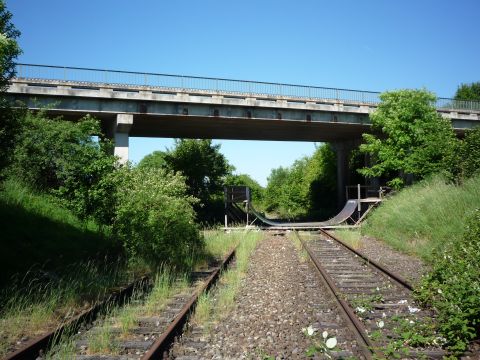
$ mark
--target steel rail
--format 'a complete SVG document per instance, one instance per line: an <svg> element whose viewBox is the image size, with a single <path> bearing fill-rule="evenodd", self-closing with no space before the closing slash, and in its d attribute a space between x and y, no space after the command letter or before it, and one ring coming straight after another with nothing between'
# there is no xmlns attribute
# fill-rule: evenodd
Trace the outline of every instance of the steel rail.
<svg viewBox="0 0 480 360"><path fill-rule="evenodd" d="M214 270L202 287L195 292L187 303L182 308L180 312L159 338L155 342L149 350L142 356L141 360L163 359L165 354L167 353L178 335L182 333L183 328L194 309L201 294L209 290L217 280L222 270L228 265L235 255L236 248L234 249L223 259L221 266Z"/></svg>
<svg viewBox="0 0 480 360"><path fill-rule="evenodd" d="M366 330L364 326L360 321L346 301L339 295L340 291L331 278L322 267L310 248L306 243L299 235L297 231L294 231L295 235L309 256L315 267L321 276L320 279L338 304L338 308L347 324L348 328L352 331L363 354L368 360L373 359L376 357L381 357L382 354L377 352L369 338Z"/></svg>
<svg viewBox="0 0 480 360"><path fill-rule="evenodd" d="M68 331L74 332L79 329L82 324L94 321L102 310L108 305L124 303L133 293L135 288L139 286L146 286L149 280L149 276L144 276L122 289L112 294L106 299L78 315L66 323L61 325L54 330L29 342L23 347L12 353L7 355L3 360L32 360L37 359L40 354L48 348L58 343L61 339L62 334ZM182 308L182 309L165 331L141 359L161 359L164 352L168 350L172 344L176 336L180 333L189 316L195 307L198 298L204 291L208 291L218 278L219 274L229 263L235 255L235 248L223 259L220 266L215 269L202 286L190 299Z"/></svg>
<svg viewBox="0 0 480 360"><path fill-rule="evenodd" d="M411 283L410 283L399 275L392 272L382 265L375 261L369 258L364 254L357 250L353 248L339 239L329 232L319 228L318 232L333 240L341 245L348 250L361 258L366 261L366 263L380 271L385 274L390 278L391 278L400 285L408 290L413 291L413 287Z"/></svg>
<svg viewBox="0 0 480 360"><path fill-rule="evenodd" d="M32 360L37 359L41 352L54 345L60 341L62 335L67 331L76 331L84 322L91 322L95 320L101 311L111 304L120 304L126 301L133 293L138 286L146 287L149 280L149 276L143 276L143 277L133 282L129 285L115 292L99 303L88 309L67 322L61 325L54 330L47 333L26 343L24 347L14 352L7 355L3 360Z"/></svg>

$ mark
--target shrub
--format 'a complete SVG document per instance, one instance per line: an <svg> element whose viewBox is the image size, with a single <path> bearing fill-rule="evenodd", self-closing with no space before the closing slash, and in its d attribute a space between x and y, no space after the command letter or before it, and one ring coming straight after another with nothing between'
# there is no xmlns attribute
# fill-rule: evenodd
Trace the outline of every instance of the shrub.
<svg viewBox="0 0 480 360"><path fill-rule="evenodd" d="M439 330L446 339L450 349L456 351L462 351L466 349L469 341L479 335L480 327L480 209L477 209L469 220L463 237L458 241L449 243L443 251L438 253L437 261L434 263L432 272L423 279L421 286L417 292L417 296L422 303L432 306L438 313Z"/></svg>
<svg viewBox="0 0 480 360"><path fill-rule="evenodd" d="M194 254L202 248L203 242L195 223L195 213L192 206L197 200L191 196L187 195L187 188L184 178L178 174L174 174L163 169L145 168L123 168L114 174L119 184L117 195L117 205L114 224L114 231L121 240L128 256L131 261L143 260L154 269L163 263L183 267L190 266Z"/></svg>
<svg viewBox="0 0 480 360"><path fill-rule="evenodd" d="M113 190L111 184L105 181L106 177L115 170L115 157L110 154L110 143L94 137L101 134L99 121L87 116L77 122L65 121L60 118L54 119L47 118L43 112L35 113L27 112L22 131L17 138L13 164L11 174L36 190L53 193L65 200L65 204L82 218L93 217L103 224L108 224L111 220L112 215L111 210L112 206L109 195Z"/></svg>

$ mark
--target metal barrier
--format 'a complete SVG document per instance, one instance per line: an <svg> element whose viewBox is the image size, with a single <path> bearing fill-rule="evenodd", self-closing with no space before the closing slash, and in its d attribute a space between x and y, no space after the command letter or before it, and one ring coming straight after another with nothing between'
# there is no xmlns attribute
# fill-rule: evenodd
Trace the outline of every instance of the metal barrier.
<svg viewBox="0 0 480 360"><path fill-rule="evenodd" d="M253 96L284 97L318 100L335 100L346 102L362 103L372 105L380 103L379 92L366 91L288 84L215 78L126 71L105 70L99 69L42 65L26 64L18 63L16 67L17 79L33 79L85 83L107 84L119 87L136 86L155 87L180 91L185 90L198 90L208 92L231 94L248 94ZM480 101L464 101L445 98L438 98L436 105L437 109L470 110L480 110Z"/></svg>

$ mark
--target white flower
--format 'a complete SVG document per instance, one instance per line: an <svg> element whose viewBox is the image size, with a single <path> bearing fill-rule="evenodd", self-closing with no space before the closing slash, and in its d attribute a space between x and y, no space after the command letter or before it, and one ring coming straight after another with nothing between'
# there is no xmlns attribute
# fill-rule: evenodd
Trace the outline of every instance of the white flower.
<svg viewBox="0 0 480 360"><path fill-rule="evenodd" d="M380 288L378 287L376 287L376 291L380 291Z"/></svg>
<svg viewBox="0 0 480 360"><path fill-rule="evenodd" d="M387 317L386 313L383 312L382 314L382 318L386 318Z"/></svg>
<svg viewBox="0 0 480 360"><path fill-rule="evenodd" d="M414 324L414 321L412 320L409 321L410 324Z"/></svg>
<svg viewBox="0 0 480 360"><path fill-rule="evenodd" d="M406 304L409 302L406 300L402 300L398 301L398 304Z"/></svg>
<svg viewBox="0 0 480 360"><path fill-rule="evenodd" d="M360 313L364 313L366 310L366 309L362 307L358 307L357 306L356 311Z"/></svg>
<svg viewBox="0 0 480 360"><path fill-rule="evenodd" d="M330 349L332 349L336 347L337 343L337 339L334 337L330 337L332 338L327 339L325 343L327 348Z"/></svg>
<svg viewBox="0 0 480 360"><path fill-rule="evenodd" d="M314 326L310 325L307 328L307 332L308 336L312 336L315 333L316 329L312 327Z"/></svg>
<svg viewBox="0 0 480 360"><path fill-rule="evenodd" d="M442 294L443 293L441 289L439 289L437 290L438 294Z"/></svg>
<svg viewBox="0 0 480 360"><path fill-rule="evenodd" d="M413 314L414 313L416 313L420 311L420 309L415 307L408 306L409 312Z"/></svg>
<svg viewBox="0 0 480 360"><path fill-rule="evenodd" d="M379 328L383 328L384 326L384 321L381 320L377 322L377 325Z"/></svg>
<svg viewBox="0 0 480 360"><path fill-rule="evenodd" d="M325 331L322 333L322 336L325 340L328 336L328 333L329 332Z"/></svg>

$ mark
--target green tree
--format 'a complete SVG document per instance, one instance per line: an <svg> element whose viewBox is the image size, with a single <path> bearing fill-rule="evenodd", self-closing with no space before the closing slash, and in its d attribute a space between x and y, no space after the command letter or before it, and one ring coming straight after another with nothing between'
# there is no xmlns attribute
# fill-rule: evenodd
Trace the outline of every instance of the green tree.
<svg viewBox="0 0 480 360"><path fill-rule="evenodd" d="M317 147L314 153L309 159L307 170L305 177L305 182L308 187L309 207L309 212L313 218L320 220L327 219L335 213L336 209L336 178L337 174L336 161L336 156L330 144L323 144Z"/></svg>
<svg viewBox="0 0 480 360"><path fill-rule="evenodd" d="M231 168L223 154L220 153L220 145L216 145L212 144L212 140L202 139L176 139L174 147L166 152L165 157L166 167L175 172L179 172L185 177L189 193L200 201L195 207L200 221L207 222L211 222L222 219L223 214L223 187L226 176L231 172Z"/></svg>
<svg viewBox="0 0 480 360"><path fill-rule="evenodd" d="M281 167L274 169L272 169L270 175L267 179L268 182L265 191L265 205L266 211L274 211L278 212L283 203L282 196L283 198L282 189L288 176L289 176L289 172L288 168Z"/></svg>
<svg viewBox="0 0 480 360"><path fill-rule="evenodd" d="M11 174L36 190L53 193L65 200L67 205L83 218L93 216L102 223L109 224L113 215L112 210L113 206L111 194L116 186L107 182L105 177L116 169L116 160L111 154L111 143L95 138L101 133L99 121L87 116L76 123L60 119L48 119L43 112L35 113L27 112L22 132L16 138L16 144Z"/></svg>
<svg viewBox="0 0 480 360"><path fill-rule="evenodd" d="M155 151L152 153L147 155L138 163L138 167L141 168L155 168L159 169L163 168L167 168L167 164L165 160L165 157L166 153L162 151Z"/></svg>
<svg viewBox="0 0 480 360"><path fill-rule="evenodd" d="M457 160L460 165L461 169L460 174L461 177L460 182L465 178L471 177L480 173L480 127L477 127L472 130L467 131L464 139L459 147L460 148L459 155Z"/></svg>
<svg viewBox="0 0 480 360"><path fill-rule="evenodd" d="M448 169L456 144L456 138L450 123L439 115L434 106L436 99L435 95L425 90L401 90L383 93L379 96L382 101L375 112L370 115L374 134L363 134L364 142L360 147L361 152L370 154L375 163L371 166L359 170L362 175L369 177L388 177L390 185L398 188L405 184L410 174L415 179L420 179L430 174Z"/></svg>
<svg viewBox="0 0 480 360"><path fill-rule="evenodd" d="M461 84L458 88L455 94L454 99L457 100L475 100L480 101L480 82L473 82L475 83L467 84Z"/></svg>
<svg viewBox="0 0 480 360"><path fill-rule="evenodd" d="M20 128L20 120L22 117L22 113L12 109L10 105L5 98L4 94L8 87L10 79L15 76L15 65L14 61L21 52L16 40L20 34L11 21L12 15L6 8L4 1L0 0L0 171L2 171L10 162L14 144L14 139Z"/></svg>
<svg viewBox="0 0 480 360"><path fill-rule="evenodd" d="M265 206L267 211L277 213L279 216L287 218L307 218L319 220L327 218L333 214L336 209L336 161L334 152L329 144L323 144L317 147L313 155L309 157L305 157L295 161L290 167L286 168L281 167L276 169L272 169L265 192Z"/></svg>

